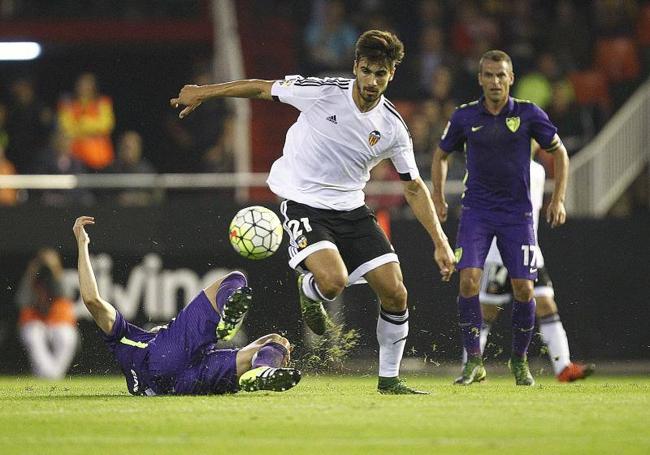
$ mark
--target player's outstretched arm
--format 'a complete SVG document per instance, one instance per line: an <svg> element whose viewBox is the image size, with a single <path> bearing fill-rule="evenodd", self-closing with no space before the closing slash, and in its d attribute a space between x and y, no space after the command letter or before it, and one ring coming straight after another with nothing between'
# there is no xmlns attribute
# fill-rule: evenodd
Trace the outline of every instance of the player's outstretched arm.
<svg viewBox="0 0 650 455"><path fill-rule="evenodd" d="M205 101L212 98L234 97L239 98L248 98L272 100L271 87L274 81L261 80L257 79L249 79L216 84L204 85L185 85L180 91L178 97L170 99L170 105L174 108L183 107L179 114L179 118L184 118L192 112Z"/></svg>
<svg viewBox="0 0 650 455"><path fill-rule="evenodd" d="M433 190L432 197L433 203L440 222L446 222L448 211L448 206L446 202L444 189L448 170L448 154L438 147L434 153L431 168L432 190Z"/></svg>
<svg viewBox="0 0 650 455"><path fill-rule="evenodd" d="M569 159L567 151L563 144L553 152L554 162L554 190L547 211L547 221L552 227L556 227L565 223L566 219L566 210L564 204L568 179L569 163Z"/></svg>
<svg viewBox="0 0 650 455"><path fill-rule="evenodd" d="M454 254L448 242L448 240L441 226L432 203L431 196L424 182L419 177L413 181L404 182L404 195L419 222L420 222L430 235L435 245L435 251L434 258L440 270L443 281L449 281L455 269L455 261Z"/></svg>
<svg viewBox="0 0 650 455"><path fill-rule="evenodd" d="M73 227L73 231L77 241L78 251L78 269L80 285L80 291L83 302L93 317L96 323L105 334L109 334L113 327L116 317L116 310L111 304L101 298L90 260L88 247L90 242L89 237L85 229L85 225L90 225L95 223L93 217L83 216L76 219Z"/></svg>

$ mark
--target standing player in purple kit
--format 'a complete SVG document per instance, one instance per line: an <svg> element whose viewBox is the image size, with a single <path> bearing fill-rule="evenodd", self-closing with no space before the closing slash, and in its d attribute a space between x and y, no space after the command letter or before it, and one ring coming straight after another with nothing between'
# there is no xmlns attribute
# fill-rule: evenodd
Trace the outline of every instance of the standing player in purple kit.
<svg viewBox="0 0 650 455"><path fill-rule="evenodd" d="M267 335L240 349L216 349L217 338L230 340L240 327L251 301L251 291L242 272L233 272L219 279L202 291L169 324L154 331L147 331L127 322L117 310L100 296L90 261L88 246L90 241L84 226L94 224L94 217L83 216L76 219L73 229L77 241L80 290L83 301L99 328L104 332L104 339L113 353L126 379L129 392L135 395L199 395L233 393L241 389L248 391L264 390L283 391L295 386L302 376L298 370L286 367L289 360L291 346L286 338L276 334Z"/></svg>
<svg viewBox="0 0 650 455"><path fill-rule="evenodd" d="M533 333L535 318L534 281L537 276L537 248L530 195L531 139L535 139L544 150L554 153L555 185L546 220L554 227L564 224L566 217L564 203L568 174L568 156L554 126L544 111L531 102L510 98L509 92L514 80L512 62L507 54L497 49L484 53L479 63L478 81L484 93L479 100L460 106L453 114L434 154L432 167L433 201L440 219L445 221L447 214L444 190L448 154L465 147L467 154L466 188L462 201L462 209L455 250L460 276L460 290L458 299L459 323L468 360L461 375L455 382L464 385L482 381L486 376L480 349L480 334L482 318L479 300L479 288L486 255L494 237L511 279L514 300L512 312L513 343L509 366L515 377L516 385L534 385L534 380L528 367L527 352Z"/></svg>

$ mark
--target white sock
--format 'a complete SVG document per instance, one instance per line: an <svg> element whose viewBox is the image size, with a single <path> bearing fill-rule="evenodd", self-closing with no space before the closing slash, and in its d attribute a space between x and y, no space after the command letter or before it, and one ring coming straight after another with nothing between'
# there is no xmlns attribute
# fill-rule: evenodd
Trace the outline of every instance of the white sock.
<svg viewBox="0 0 650 455"><path fill-rule="evenodd" d="M302 284L302 288L305 295L309 298L313 300L320 301L324 300L330 302L336 299L329 299L324 296L321 292L316 282L312 273L308 271L304 276Z"/></svg>
<svg viewBox="0 0 650 455"><path fill-rule="evenodd" d="M558 375L570 362L570 354L567 336L558 313L539 319L539 327L543 342L546 344L555 375Z"/></svg>
<svg viewBox="0 0 650 455"><path fill-rule="evenodd" d="M379 345L379 376L384 377L395 377L399 376L399 369L409 329L408 320L408 310L403 314L391 314L386 312L380 308L380 313L377 324L377 338Z"/></svg>
<svg viewBox="0 0 650 455"><path fill-rule="evenodd" d="M480 349L482 355L484 352L487 341L487 339L491 329L491 324L483 322L481 326L480 335ZM464 366L467 361L467 353L464 347L463 349L462 358L462 365Z"/></svg>

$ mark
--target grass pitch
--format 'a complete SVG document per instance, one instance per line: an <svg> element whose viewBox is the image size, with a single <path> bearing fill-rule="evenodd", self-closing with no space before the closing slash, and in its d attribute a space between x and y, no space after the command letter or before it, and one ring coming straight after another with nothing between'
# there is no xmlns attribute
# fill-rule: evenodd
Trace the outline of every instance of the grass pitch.
<svg viewBox="0 0 650 455"><path fill-rule="evenodd" d="M284 454L353 454L523 453L536 454L617 453L650 453L650 377L595 377L575 384L559 384L549 377L541 377L534 388L515 387L511 376L489 377L488 382L468 387L451 386L451 377L409 376L409 385L432 391L430 396L382 396L375 393L376 379L372 377L307 375L295 389L285 393L243 393L227 396L193 397L131 397L126 391L123 378L76 377L58 382L48 382L19 377L0 378L0 454L143 454L147 453Z"/></svg>

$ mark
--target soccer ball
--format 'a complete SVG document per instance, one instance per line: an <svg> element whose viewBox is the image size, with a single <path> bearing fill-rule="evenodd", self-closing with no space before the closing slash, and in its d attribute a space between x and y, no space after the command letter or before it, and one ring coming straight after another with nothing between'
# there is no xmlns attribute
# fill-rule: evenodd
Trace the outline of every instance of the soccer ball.
<svg viewBox="0 0 650 455"><path fill-rule="evenodd" d="M234 217L230 225L229 232L230 241L234 249L241 255L249 259L256 260L267 258L273 254L281 244L283 231L281 222L277 215L271 210L261 206L252 206L240 210Z"/></svg>

